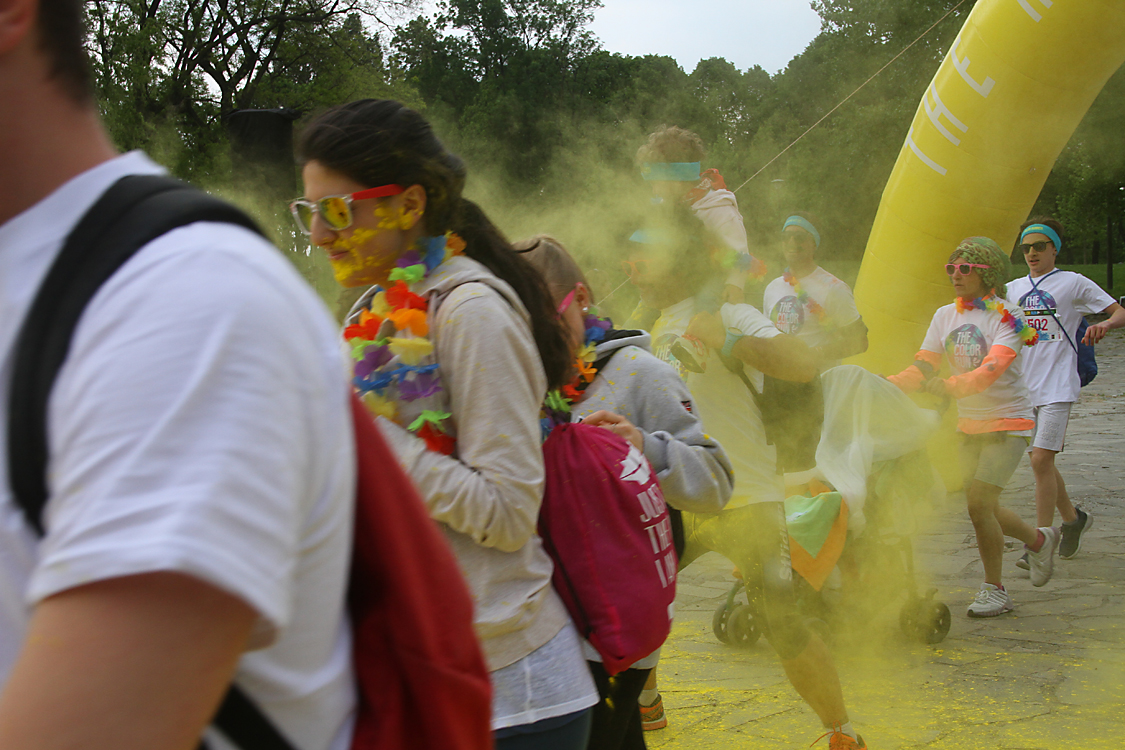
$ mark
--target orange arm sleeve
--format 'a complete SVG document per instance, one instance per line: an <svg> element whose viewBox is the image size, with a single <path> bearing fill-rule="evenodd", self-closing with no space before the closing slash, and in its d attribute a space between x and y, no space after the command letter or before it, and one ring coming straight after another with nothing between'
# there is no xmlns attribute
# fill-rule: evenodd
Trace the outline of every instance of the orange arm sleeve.
<svg viewBox="0 0 1125 750"><path fill-rule="evenodd" d="M1017 355L1015 351L1005 346L999 345L993 345L981 366L969 372L946 379L945 382L950 395L958 399L982 392L992 385L1010 365Z"/></svg>
<svg viewBox="0 0 1125 750"><path fill-rule="evenodd" d="M886 379L906 393L911 393L919 390L925 381L934 374L941 364L941 355L927 350L920 350L916 355L915 362L897 375L888 376Z"/></svg>

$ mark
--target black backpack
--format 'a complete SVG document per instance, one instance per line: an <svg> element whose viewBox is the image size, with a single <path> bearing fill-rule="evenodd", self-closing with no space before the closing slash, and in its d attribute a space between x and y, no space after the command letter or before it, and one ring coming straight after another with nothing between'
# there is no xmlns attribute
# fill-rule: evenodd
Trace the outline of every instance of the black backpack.
<svg viewBox="0 0 1125 750"><path fill-rule="evenodd" d="M44 279L21 326L15 346L15 361L9 395L8 458L10 481L15 501L39 536L44 534L42 514L48 499L46 472L49 457L46 424L48 400L56 377L67 356L73 334L87 304L101 287L125 262L150 241L178 227L201 221L230 223L262 233L255 223L240 210L181 182L158 176L127 176L115 183L75 225ZM241 750L295 750L242 690L232 684L212 724Z"/></svg>

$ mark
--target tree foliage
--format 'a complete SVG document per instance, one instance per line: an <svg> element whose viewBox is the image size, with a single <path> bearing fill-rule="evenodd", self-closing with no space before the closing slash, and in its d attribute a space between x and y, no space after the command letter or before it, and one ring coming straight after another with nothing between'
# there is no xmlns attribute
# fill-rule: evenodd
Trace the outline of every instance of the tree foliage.
<svg viewBox="0 0 1125 750"><path fill-rule="evenodd" d="M889 175L921 96L974 3L968 0L812 0L823 22L820 34L780 72L739 68L721 57L702 60L689 73L668 56L625 56L604 50L588 28L601 0L439 0L435 11L391 26L395 12L412 9L418 0L89 0L90 42L101 103L119 145L153 149L181 175L200 179L226 170L222 118L237 108L289 107L303 112L365 96L394 96L424 110L447 142L472 164L473 189L518 232L554 231L582 236L592 249L627 222L621 204L648 200L632 158L648 132L665 123L697 131L709 148L705 166L719 167L737 194L756 248L773 243L781 214L799 208L813 211L823 222L828 254L858 261ZM1107 218L1121 214L1125 161L1118 136L1124 126L1125 74L1112 78L1048 179L1036 210L1060 215L1078 245L1103 237ZM871 76L906 49L885 71Z"/></svg>

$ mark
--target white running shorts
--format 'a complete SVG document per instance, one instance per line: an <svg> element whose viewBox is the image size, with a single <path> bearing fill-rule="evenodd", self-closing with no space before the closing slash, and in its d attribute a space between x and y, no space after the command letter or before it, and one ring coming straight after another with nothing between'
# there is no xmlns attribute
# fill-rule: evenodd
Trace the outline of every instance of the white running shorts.
<svg viewBox="0 0 1125 750"><path fill-rule="evenodd" d="M1034 414L1036 425L1033 435L1032 444L1028 451L1035 447L1056 452L1062 452L1071 409L1073 404L1069 402L1057 402L1034 407Z"/></svg>

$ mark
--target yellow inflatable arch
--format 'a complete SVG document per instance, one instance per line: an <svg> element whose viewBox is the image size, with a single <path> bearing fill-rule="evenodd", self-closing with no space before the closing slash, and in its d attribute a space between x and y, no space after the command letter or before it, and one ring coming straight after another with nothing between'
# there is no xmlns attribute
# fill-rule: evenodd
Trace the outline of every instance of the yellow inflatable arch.
<svg viewBox="0 0 1125 750"><path fill-rule="evenodd" d="M910 364L936 308L951 301L951 289L942 266L961 238L978 234L993 238L1003 247L1010 247L1062 149L1101 89L1125 59L1125 3L1121 0L979 0L925 92L885 191L868 242L855 289L857 304L870 330L871 348L857 362L876 372L891 374Z"/></svg>

